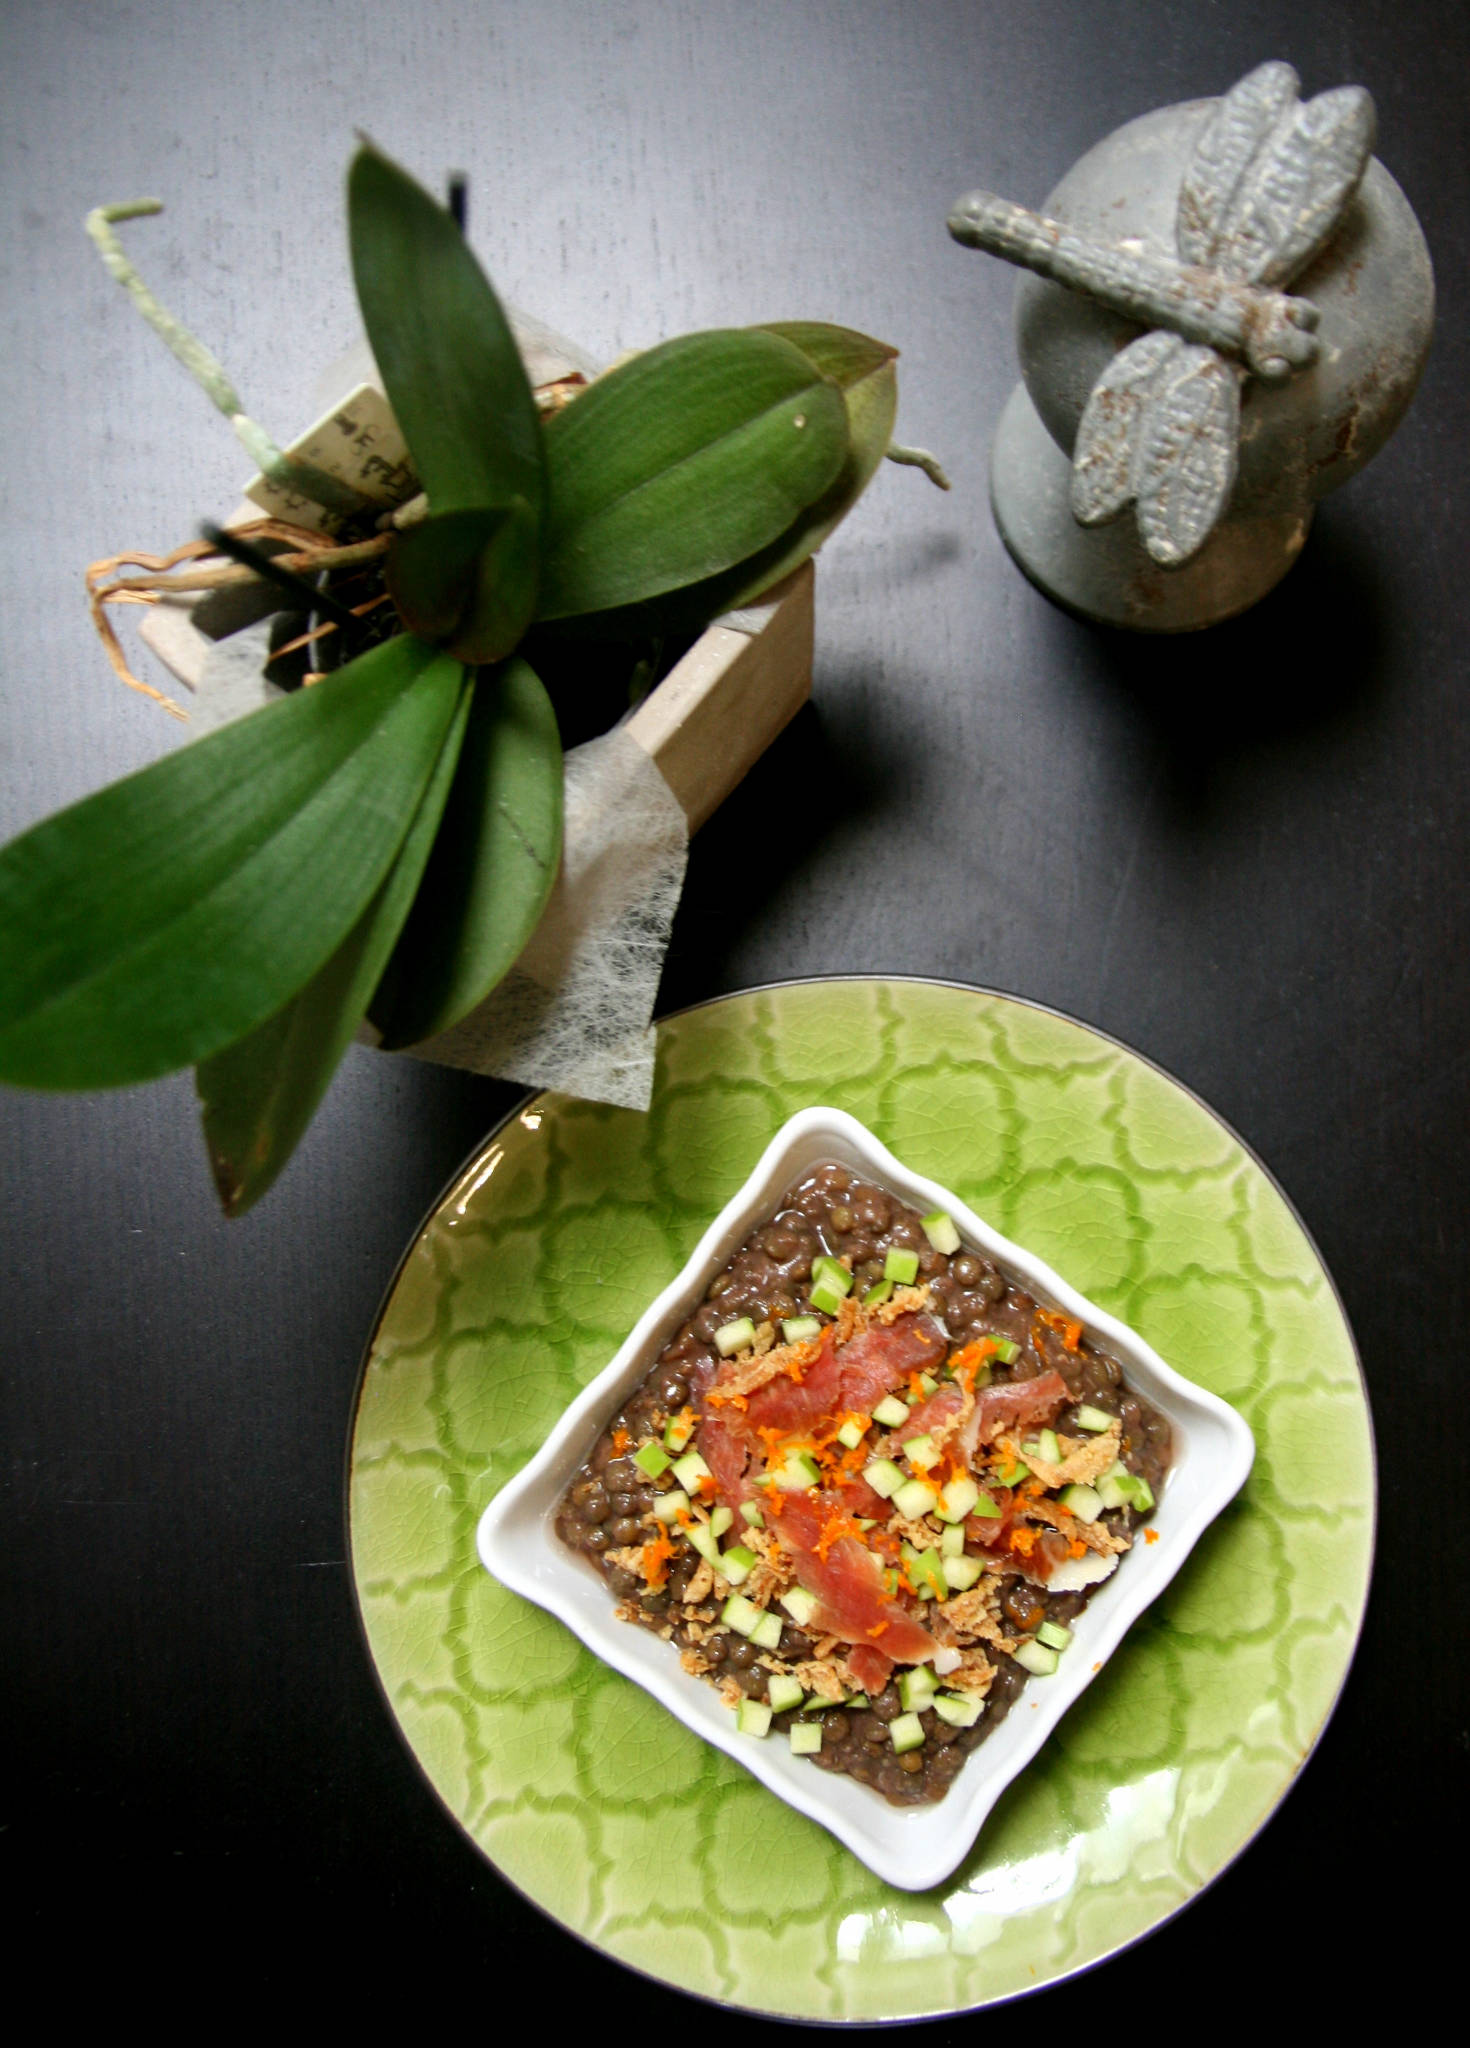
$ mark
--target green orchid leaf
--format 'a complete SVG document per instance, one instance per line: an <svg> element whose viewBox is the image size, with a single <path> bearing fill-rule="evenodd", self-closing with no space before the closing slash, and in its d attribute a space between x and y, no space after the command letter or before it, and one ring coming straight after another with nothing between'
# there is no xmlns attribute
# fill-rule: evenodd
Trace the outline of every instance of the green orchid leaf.
<svg viewBox="0 0 1470 2048"><path fill-rule="evenodd" d="M434 514L482 512L521 501L527 512L507 527L495 567L499 609L506 622L495 636L500 654L516 644L533 612L546 492L544 452L534 399L513 334L492 288L452 218L406 172L368 145L355 156L348 179L349 226L354 276L364 323L389 399ZM454 582L453 548L444 588ZM430 572L419 566L418 586L421 590Z"/></svg>
<svg viewBox="0 0 1470 2048"><path fill-rule="evenodd" d="M602 377L548 422L544 431L550 498L537 617L550 621L637 604L723 573L774 543L834 483L848 455L847 412L841 391L799 348L778 336L750 330L719 330L682 337L649 350Z"/></svg>
<svg viewBox="0 0 1470 2048"><path fill-rule="evenodd" d="M806 509L777 544L744 568L748 571L718 595L712 615L747 603L780 581L816 553L866 489L891 443L897 407L896 349L857 332L822 322L774 323L763 330L790 341L841 388L848 415L849 453L828 492Z"/></svg>
<svg viewBox="0 0 1470 2048"><path fill-rule="evenodd" d="M560 622L554 630L560 635L631 642L652 636L680 637L696 631L725 612L750 603L775 586L817 551L872 479L890 443L897 402L896 351L855 331L819 323L785 323L771 330L796 345L841 388L848 415L849 452L833 484L770 545L724 573L642 605Z"/></svg>
<svg viewBox="0 0 1470 2048"><path fill-rule="evenodd" d="M40 1088L87 1089L139 1082L210 1057L276 1012L320 968L364 911L408 831L458 703L460 665L415 638L401 637L370 651L328 678L185 748L45 821L0 851L0 1080Z"/></svg>
<svg viewBox="0 0 1470 2048"><path fill-rule="evenodd" d="M397 1048L429 1038L460 1020L494 988L522 950L541 915L559 868L562 818L562 755L554 711L539 679L524 658L512 658L497 669L480 671L466 736L434 851L412 911L369 1012L386 1046Z"/></svg>
<svg viewBox="0 0 1470 2048"><path fill-rule="evenodd" d="M795 346L825 375L833 379L846 395L854 392L882 374L898 357L897 349L860 332L826 322L792 321L761 323L755 331L774 334Z"/></svg>
<svg viewBox="0 0 1470 2048"><path fill-rule="evenodd" d="M414 901L440 822L461 748L473 695L472 679L463 670L459 701L405 840L368 907L326 963L294 997L262 1025L197 1068L204 1135L218 1191L227 1216L242 1215L274 1184L305 1132L363 1016Z"/></svg>
<svg viewBox="0 0 1470 2048"><path fill-rule="evenodd" d="M440 642L459 659L473 666L502 660L519 643L526 626L524 592L518 585L518 569L530 544L531 509L520 498L508 506L429 515L396 538L385 569L388 588L398 612L413 632Z"/></svg>

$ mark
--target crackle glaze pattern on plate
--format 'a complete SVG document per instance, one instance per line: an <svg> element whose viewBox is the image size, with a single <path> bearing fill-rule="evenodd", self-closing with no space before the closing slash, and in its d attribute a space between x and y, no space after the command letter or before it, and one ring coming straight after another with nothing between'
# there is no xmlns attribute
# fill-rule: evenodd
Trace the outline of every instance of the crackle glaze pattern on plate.
<svg viewBox="0 0 1470 2048"><path fill-rule="evenodd" d="M655 1098L648 1116L543 1094L494 1133L448 1191L404 1259L369 1347L350 1451L351 1562L369 1648L401 1732L447 1808L504 1876L557 1920L614 1958L691 1993L774 2015L853 2023L963 2011L1070 1976L1157 1926L1224 1868L1269 1817L1316 1741L1347 1672L1366 1599L1375 1523L1372 1433L1352 1339L1326 1270L1274 1183L1210 1110L1134 1053L1076 1023L1006 996L901 979L795 983L728 998L661 1024ZM993 1813L956 1874L929 1893L898 1892L589 1653L551 1616L493 1583L474 1553L477 1518L673 1274L784 1119L814 1100L849 1109L914 1169L943 1183L1246 1416L1258 1447L1248 1484Z"/></svg>

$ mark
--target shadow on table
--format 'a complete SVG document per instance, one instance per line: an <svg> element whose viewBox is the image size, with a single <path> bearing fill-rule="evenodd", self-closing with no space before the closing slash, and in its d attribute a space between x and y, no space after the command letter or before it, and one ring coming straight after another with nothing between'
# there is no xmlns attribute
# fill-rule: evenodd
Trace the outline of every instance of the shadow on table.
<svg viewBox="0 0 1470 2048"><path fill-rule="evenodd" d="M1197 817L1211 809L1244 768L1280 753L1295 753L1303 740L1336 738L1373 724L1386 693L1392 592L1359 533L1329 513L1320 515L1300 560L1274 592L1243 616L1200 633L1154 636L1089 625L1057 614L1057 632L1067 636L1069 654L1089 682L1095 680L1138 715L1166 759L1173 797Z"/></svg>
<svg viewBox="0 0 1470 2048"><path fill-rule="evenodd" d="M658 1005L660 1015L709 993L709 982L742 935L768 915L775 896L849 820L862 819L865 829L889 811L901 816L907 795L877 732L860 718L828 720L809 700L694 838ZM834 695L862 696L861 677L837 680ZM820 800L806 800L799 793L820 791Z"/></svg>

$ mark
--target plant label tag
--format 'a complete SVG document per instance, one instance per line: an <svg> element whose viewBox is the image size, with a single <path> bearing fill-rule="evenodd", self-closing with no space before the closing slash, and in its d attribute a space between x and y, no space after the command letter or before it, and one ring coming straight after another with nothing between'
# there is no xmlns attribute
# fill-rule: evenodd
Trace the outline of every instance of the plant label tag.
<svg viewBox="0 0 1470 2048"><path fill-rule="evenodd" d="M388 509L406 501L418 488L408 456L407 447L385 396L370 384L360 383L302 434L285 452L331 474L360 493L366 505ZM341 520L305 497L257 474L246 487L245 495L269 515L314 531L333 532Z"/></svg>

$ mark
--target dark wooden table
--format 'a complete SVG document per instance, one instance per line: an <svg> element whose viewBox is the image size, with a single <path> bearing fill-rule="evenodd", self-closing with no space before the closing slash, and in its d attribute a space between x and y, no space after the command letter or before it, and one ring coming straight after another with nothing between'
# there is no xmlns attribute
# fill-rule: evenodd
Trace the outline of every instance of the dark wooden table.
<svg viewBox="0 0 1470 2048"><path fill-rule="evenodd" d="M1268 2023L1323 2013L1328 1990L1394 1976L1466 1751L1465 1656L1454 1554L1467 1302L1470 579L1461 514L1470 449L1465 111L1470 21L1462 5L1346 0L1053 0L796 0L752 5L421 0L414 8L12 0L3 23L4 704L3 823L6 835L173 745L167 721L113 684L81 604L80 567L126 543L161 548L235 501L243 462L222 424L130 316L80 232L91 204L153 191L170 211L133 231L139 261L277 431L302 420L313 376L353 335L339 191L355 125L427 177L469 170L478 245L503 292L604 356L692 327L807 314L849 322L902 345L901 436L942 451L956 484L944 498L910 472L885 474L821 563L815 701L697 842L663 986L665 1008L795 974L887 970L986 983L1050 1003L1137 1046L1216 1106L1279 1175L1342 1289L1370 1383L1383 1493L1375 1589L1355 1667L1318 1753L1266 1833L1184 1917L1089 1981L1044 1992L1034 2019L1152 2031L1156 1983L1201 1992L1229 2026L1263 2024L1262 1959L1291 1959ZM501 1085L355 1051L285 1182L237 1226L215 1213L186 1076L118 1096L0 1100L0 1309L5 1445L5 1833L22 1952L75 1947L117 2011L158 2009L190 1955L228 2003L280 1992L293 1965L347 2014L383 1990L375 1943L410 1961L415 2006L493 2025L510 1969L566 2022L619 2001L639 2030L690 2024L689 2008L580 1947L515 1897L441 1813L383 1711L358 1631L344 1559L341 1460L362 1343L397 1256L448 1173L514 1097ZM1009 565L986 506L987 442L1013 379L1009 276L947 240L949 202L978 182L1035 205L1087 145L1153 105L1220 91L1267 55L1292 60L1309 90L1361 80L1378 99L1381 155L1417 208L1439 272L1440 330L1419 399L1386 453L1322 511L1300 566L1251 617L1199 639L1150 644L1081 626L1048 606Z"/></svg>

